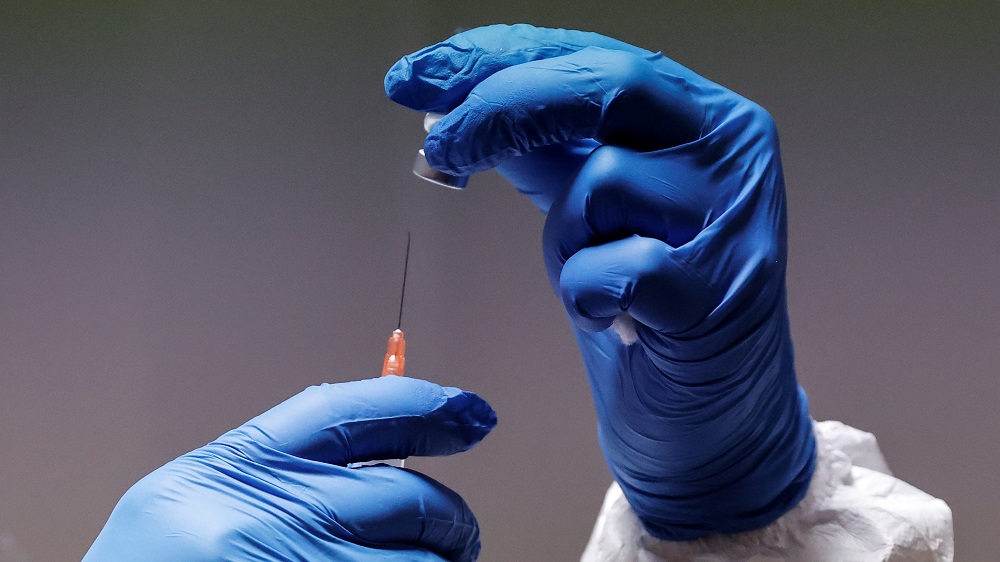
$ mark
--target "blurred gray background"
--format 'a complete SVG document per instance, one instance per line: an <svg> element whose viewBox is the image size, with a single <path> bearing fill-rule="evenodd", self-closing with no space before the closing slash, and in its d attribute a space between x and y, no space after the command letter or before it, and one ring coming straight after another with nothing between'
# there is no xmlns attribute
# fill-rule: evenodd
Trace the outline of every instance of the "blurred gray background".
<svg viewBox="0 0 1000 562"><path fill-rule="evenodd" d="M37 562L80 559L122 493L138 478L313 383L376 376L390 329L394 327L406 230L414 234L406 313L409 374L476 391L492 401L502 421L492 436L468 455L411 462L467 497L483 526L483 561L574 560L580 554L610 479L598 449L585 375L559 303L550 293L539 254L542 216L492 171L473 178L465 193L440 189L413 178L408 169L423 137L420 117L390 103L382 92L383 73L399 57L469 26L518 21L598 31L664 53L766 106L776 118L782 135L790 214L789 298L799 373L818 419L838 419L875 433L898 476L949 502L954 510L959 561L990 560L1000 549L998 398L1000 394L1000 166L998 10L985 3L840 3L824 8L777 2L772 8L746 8L743 3L417 2L4 2L0 3L0 531Z"/></svg>

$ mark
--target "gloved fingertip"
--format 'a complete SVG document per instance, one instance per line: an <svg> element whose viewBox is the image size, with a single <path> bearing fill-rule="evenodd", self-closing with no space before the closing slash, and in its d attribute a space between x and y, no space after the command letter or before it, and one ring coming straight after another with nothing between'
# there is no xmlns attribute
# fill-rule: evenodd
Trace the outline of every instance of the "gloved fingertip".
<svg viewBox="0 0 1000 562"><path fill-rule="evenodd" d="M424 140L424 151L426 160L432 168L457 176L466 176L491 169L506 160L522 153L515 148L497 149L467 130L462 129L461 123L456 124L453 117L449 115L435 126Z"/></svg>
<svg viewBox="0 0 1000 562"><path fill-rule="evenodd" d="M434 125L434 126L424 139L424 151L428 164L432 167L441 171L452 172L448 167L444 159L443 140L437 132L440 126L440 121Z"/></svg>
<svg viewBox="0 0 1000 562"><path fill-rule="evenodd" d="M464 428L463 435L467 447L471 447L478 443L490 433L497 424L498 420L496 413L486 400L474 393L453 387L444 387L446 403L441 410L448 415L452 416L454 420Z"/></svg>
<svg viewBox="0 0 1000 562"><path fill-rule="evenodd" d="M595 267L590 258L597 250L588 248L576 253L567 260L560 273L559 284L564 307L576 327L584 331L594 333L603 331L611 326L614 318L627 309L622 296L630 285L628 278L610 271L603 263Z"/></svg>
<svg viewBox="0 0 1000 562"><path fill-rule="evenodd" d="M475 562L478 558L481 551L481 544L478 527L467 525L456 525L453 521L427 519L425 530L426 535L439 535L433 540L443 545L447 545L441 554L445 555L456 562Z"/></svg>
<svg viewBox="0 0 1000 562"><path fill-rule="evenodd" d="M424 146L425 158L430 166L437 170L455 175L469 175L467 163L455 160L454 140L441 134L443 127L439 121L425 139Z"/></svg>
<svg viewBox="0 0 1000 562"><path fill-rule="evenodd" d="M387 72L384 79L384 86L387 96L392 100L405 105L399 98L404 85L408 82L412 75L412 66L407 57L403 57L392 66Z"/></svg>
<svg viewBox="0 0 1000 562"><path fill-rule="evenodd" d="M391 67L384 78L384 86L387 96L394 102L416 111L444 113L451 109L454 103L450 98L446 86L424 62L418 60L414 61L411 54L402 58Z"/></svg>

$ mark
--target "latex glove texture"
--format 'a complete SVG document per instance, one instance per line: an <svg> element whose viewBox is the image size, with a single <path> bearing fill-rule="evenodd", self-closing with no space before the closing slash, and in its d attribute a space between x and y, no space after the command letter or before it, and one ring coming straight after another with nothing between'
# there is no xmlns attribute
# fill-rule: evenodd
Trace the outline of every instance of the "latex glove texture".
<svg viewBox="0 0 1000 562"><path fill-rule="evenodd" d="M83 562L200 562L220 560L270 561L329 560L360 561L474 561L480 549L478 524L465 502L454 492L421 473L382 465L347 469L347 463L422 455L449 455L475 446L496 424L496 415L478 395L412 378L384 377L348 383L326 384L310 388L203 447L174 460L139 481L122 498Z"/></svg>
<svg viewBox="0 0 1000 562"><path fill-rule="evenodd" d="M515 25L476 28L402 58L385 76L389 98L413 109L446 114L428 134L424 149L430 165L462 176L495 167L546 214L542 250L552 286L569 313L586 366L599 420L599 437L608 465L638 517L655 537L683 541L716 532L737 532L765 526L793 507L804 496L815 466L815 448L806 399L795 378L785 294L786 240L785 195L776 128L770 115L757 104L698 75L666 57L593 33ZM634 326L637 345L626 345L609 327L617 317Z"/></svg>

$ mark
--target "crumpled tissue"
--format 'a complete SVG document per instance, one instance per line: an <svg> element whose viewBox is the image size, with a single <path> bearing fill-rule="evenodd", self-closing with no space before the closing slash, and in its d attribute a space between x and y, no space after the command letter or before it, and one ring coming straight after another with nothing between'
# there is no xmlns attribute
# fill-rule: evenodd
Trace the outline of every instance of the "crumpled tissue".
<svg viewBox="0 0 1000 562"><path fill-rule="evenodd" d="M815 474L806 497L793 509L767 527L745 533L707 536L693 541L676 542L657 539L646 532L616 483L609 488L581 562L953 562L954 538L951 510L946 503L896 478L892 475L873 435L837 421L813 422L817 441L817 462Z"/></svg>

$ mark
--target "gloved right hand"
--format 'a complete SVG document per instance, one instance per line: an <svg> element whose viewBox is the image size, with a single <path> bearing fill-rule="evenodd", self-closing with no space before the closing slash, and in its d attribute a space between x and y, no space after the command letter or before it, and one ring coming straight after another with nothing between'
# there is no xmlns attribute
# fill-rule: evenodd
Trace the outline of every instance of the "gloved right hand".
<svg viewBox="0 0 1000 562"><path fill-rule="evenodd" d="M348 463L422 455L449 455L475 446L496 424L496 415L478 395L416 379L391 376L310 388L207 445L174 460L140 480L123 497L82 562L201 562L223 560L278 562L301 560L467 562L476 560L480 549L478 523L461 497L434 480L417 472L383 465L348 468Z"/></svg>
<svg viewBox="0 0 1000 562"><path fill-rule="evenodd" d="M784 188L776 128L762 107L662 56L594 33L515 25L473 29L404 57L391 68L384 81L389 98L415 110L446 114L427 135L424 148L429 165L451 174L465 175L495 167L547 213L542 245L550 280L570 316L588 372L599 421L599 436L609 467L633 509L653 536L682 541L717 532L737 532L765 526L793 507L806 492L814 468L815 444L805 396L796 383L785 296L786 232ZM639 343L627 346L609 327L616 321Z"/></svg>

